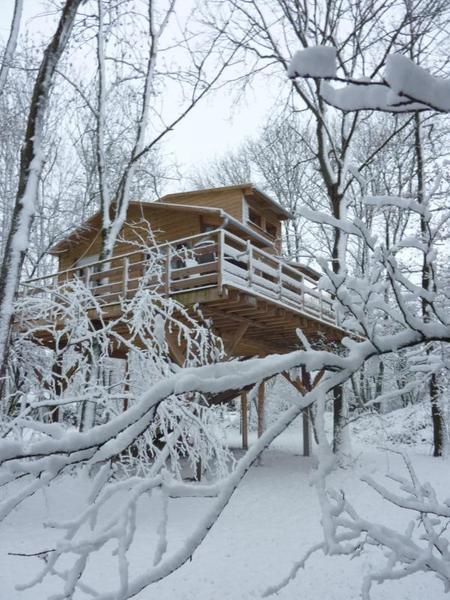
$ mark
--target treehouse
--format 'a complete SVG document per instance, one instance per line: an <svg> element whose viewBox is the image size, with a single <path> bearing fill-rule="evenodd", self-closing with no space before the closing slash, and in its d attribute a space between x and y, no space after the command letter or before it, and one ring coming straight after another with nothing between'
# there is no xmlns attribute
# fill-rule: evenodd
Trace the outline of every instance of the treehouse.
<svg viewBox="0 0 450 600"><path fill-rule="evenodd" d="M166 195L153 203L131 202L112 257L103 261L98 260L102 242L100 237L101 213L95 214L50 250L60 263L57 272L49 276L24 282L21 293L34 294L74 278L80 278L92 288L104 319L114 318L121 309L121 298L132 298L144 274L148 257L146 248L156 248L163 256L163 293L171 296L188 308L199 306L203 315L212 321L213 330L223 339L227 355L243 357L262 356L272 353L285 353L300 347L297 329L301 329L311 341L338 342L347 332L337 326L330 295L318 288L318 273L304 265L285 261L281 255L282 225L291 215L271 198L250 184ZM181 364L183 360L183 348L177 346L176 338L169 336L168 341L174 359ZM309 383L306 379L302 382L290 381L300 390ZM258 403L263 411L264 389L262 385ZM237 395L237 391L214 400L225 401ZM115 348L113 356L125 357L121 348ZM246 414L245 389L242 393L242 405ZM46 344L45 334L41 333L41 343ZM92 319L99 318L93 308ZM262 431L262 418L258 429Z"/></svg>

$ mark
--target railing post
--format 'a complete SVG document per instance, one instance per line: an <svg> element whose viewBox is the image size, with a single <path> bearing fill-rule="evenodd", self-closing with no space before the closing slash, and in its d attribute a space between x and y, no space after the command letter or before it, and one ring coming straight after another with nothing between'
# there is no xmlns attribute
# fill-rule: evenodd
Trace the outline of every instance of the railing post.
<svg viewBox="0 0 450 600"><path fill-rule="evenodd" d="M92 267L88 267L90 266L86 267L85 283L86 287L88 287L90 286L91 274Z"/></svg>
<svg viewBox="0 0 450 600"><path fill-rule="evenodd" d="M170 293L171 285L171 249L170 244L168 247L167 245L166 262L165 284L166 292L168 296Z"/></svg>
<svg viewBox="0 0 450 600"><path fill-rule="evenodd" d="M282 299L283 285L283 279L282 274L283 276L282 268L282 264L280 260L278 262L278 283L279 289L278 291L279 299Z"/></svg>
<svg viewBox="0 0 450 600"><path fill-rule="evenodd" d="M127 298L128 288L128 280L129 260L126 256L123 260L123 273L122 277L123 283L123 297L126 301Z"/></svg>
<svg viewBox="0 0 450 600"><path fill-rule="evenodd" d="M250 241L247 241L248 264L248 281L249 287L252 287L253 271L253 249Z"/></svg>
<svg viewBox="0 0 450 600"><path fill-rule="evenodd" d="M217 286L218 284L218 290L219 294L222 294L223 284L224 257L224 229L220 229L218 236L218 281Z"/></svg>
<svg viewBox="0 0 450 600"><path fill-rule="evenodd" d="M305 298L304 300L305 292L304 278L302 275L300 278L300 284L301 288L300 295L300 304L303 309L305 306Z"/></svg>

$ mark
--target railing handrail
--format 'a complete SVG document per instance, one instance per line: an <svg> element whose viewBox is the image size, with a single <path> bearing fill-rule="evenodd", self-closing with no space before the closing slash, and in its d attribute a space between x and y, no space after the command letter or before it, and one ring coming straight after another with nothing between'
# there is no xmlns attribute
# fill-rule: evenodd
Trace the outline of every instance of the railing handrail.
<svg viewBox="0 0 450 600"><path fill-rule="evenodd" d="M287 263L281 258L279 256L273 255L257 247L252 244L252 248L259 254L261 254L265 257L282 265L282 268L287 270L317 286L317 281L308 275L304 273L297 270L293 267ZM229 237L240 243L244 246L247 246L247 240L242 239L228 231L224 230L224 234L225 238Z"/></svg>
<svg viewBox="0 0 450 600"><path fill-rule="evenodd" d="M96 265L107 263L130 257L136 255L140 255L147 250L158 249L177 244L181 242L190 240L201 237L207 237L212 235L221 231L221 227L214 230L195 235L174 240L160 244L156 244L126 253L118 255L114 255L109 258L98 260L78 266L73 267L64 270L51 273L51 274L27 280L21 283L21 285L27 285L45 279L50 279L54 277L78 271L82 269L90 268Z"/></svg>
<svg viewBox="0 0 450 600"><path fill-rule="evenodd" d="M78 271L82 268L91 268L95 266L141 254L146 249L144 248L130 252L112 256L105 259L92 261L81 266L75 266L61 271L57 271L50 274L26 280L20 284L25 285ZM198 238L207 237L218 233L223 232L225 241L227 237L241 244L247 249L247 241L222 228L218 228L214 230L158 244L148 247L149 250L162 248ZM299 271L285 262L279 257L271 254L255 246L250 242L252 249L266 258L280 264L284 270L288 271L317 286L317 281L306 274Z"/></svg>
<svg viewBox="0 0 450 600"><path fill-rule="evenodd" d="M134 269L139 269L148 259L146 252L157 251L162 253L167 263L164 276L165 292L169 294L185 290L189 286L182 285L183 278L172 279L171 273L182 271L187 267L178 268L171 264L171 257L177 255L176 251L172 254L171 249L175 246L201 239L210 239L217 247L217 258L215 262L215 270L217 274L217 285L221 290L224 283L233 285L231 267L227 268L227 256L239 260L242 256L243 264L242 273L234 273L235 277L242 277L249 289L272 297L271 285L275 286L273 295L286 305L297 305L301 308L314 312L322 318L324 310L332 312L332 301L330 295L321 291L312 277L286 263L281 257L271 254L221 227L213 230L142 248L85 264L31 279L21 283L24 288L30 288L49 285L48 280L70 279L72 275L76 275L81 269L85 269L89 280L97 280L96 290L122 284L125 294L129 292L128 284L140 278L128 278ZM102 277L107 278L121 273L120 281L108 281L104 284L100 281ZM204 282L212 285L211 280L206 282L207 273L200 269L197 277L203 277ZM134 262L129 259L135 256L142 257L144 253L144 258ZM109 268L103 271L95 267L108 264ZM121 294L116 290L105 294L105 299L112 294ZM197 289L201 281L196 286L194 279L192 289ZM195 253L195 248L187 248L188 251ZM186 280L192 275L189 268ZM305 302L305 295L313 299ZM298 296L297 303L294 295Z"/></svg>

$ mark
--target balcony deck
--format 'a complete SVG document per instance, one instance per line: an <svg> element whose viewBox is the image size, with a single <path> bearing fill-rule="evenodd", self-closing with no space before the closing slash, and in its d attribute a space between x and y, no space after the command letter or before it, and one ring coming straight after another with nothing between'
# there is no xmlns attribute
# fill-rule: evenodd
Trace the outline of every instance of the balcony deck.
<svg viewBox="0 0 450 600"><path fill-rule="evenodd" d="M316 338L322 337L329 341L337 341L349 333L337 326L330 295L319 289L315 280L281 259L262 250L223 229L181 239L153 247L162 261L162 272L157 281L149 273L149 253L141 249L103 261L99 261L24 282L21 286L21 294L26 295L53 294L57 289L60 295L65 283L76 278L83 280L91 289L104 319L116 317L124 299L132 299L145 276L145 285L152 286L159 285L160 291L175 298L187 307L199 304L204 315L212 320L214 329L224 338L230 355L249 355L288 351L300 345L295 329L300 328L309 336ZM99 309L92 307L92 319Z"/></svg>

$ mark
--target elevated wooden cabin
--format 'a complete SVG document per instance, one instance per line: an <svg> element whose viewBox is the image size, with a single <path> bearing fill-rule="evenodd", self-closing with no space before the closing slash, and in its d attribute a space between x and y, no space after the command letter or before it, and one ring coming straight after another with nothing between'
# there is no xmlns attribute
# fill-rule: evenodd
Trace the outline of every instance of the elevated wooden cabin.
<svg viewBox="0 0 450 600"><path fill-rule="evenodd" d="M83 278L92 288L102 307L103 318L114 317L120 309L120 298L132 296L145 270L146 256L140 245L144 242L158 247L165 257L164 291L187 307L199 305L204 316L212 320L214 330L223 339L228 355L245 357L288 352L301 346L296 331L299 327L310 339L336 343L347 333L336 325L331 296L317 288L318 274L303 265L288 262L281 257L282 222L290 218L289 213L276 202L251 184L245 184L166 195L154 203L131 202L112 259L103 262L98 260L101 247L100 231L101 213L97 213L53 247L51 253L58 257L59 267L55 275L23 282L22 293L34 293L75 277ZM173 347L174 356L180 363L180 349Z"/></svg>
<svg viewBox="0 0 450 600"><path fill-rule="evenodd" d="M50 250L59 259L58 273L25 282L22 287L24 291L54 284L75 276L82 277L94 287L96 295L103 305L104 317L117 315L120 296L131 296L142 274L145 257L139 245L143 239L150 244L156 243L167 258L165 278L166 292L186 306L199 304L205 317L211 318L216 332L220 335L230 356L252 356L287 352L300 346L295 329L300 328L311 338L338 341L346 333L336 325L330 296L317 288L318 275L310 268L285 261L281 256L282 222L290 217L288 212L268 196L250 184L166 195L154 203L130 202L126 221L106 270L98 259L101 247L100 230L101 216L99 211ZM189 257L184 260L178 255L189 250ZM154 240L148 239L150 225Z"/></svg>

